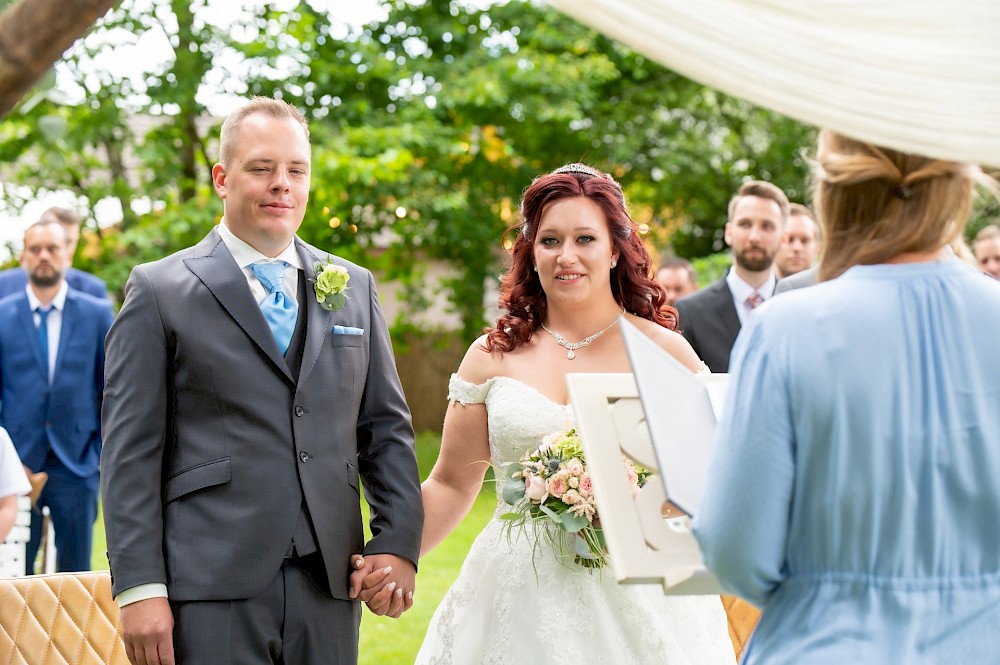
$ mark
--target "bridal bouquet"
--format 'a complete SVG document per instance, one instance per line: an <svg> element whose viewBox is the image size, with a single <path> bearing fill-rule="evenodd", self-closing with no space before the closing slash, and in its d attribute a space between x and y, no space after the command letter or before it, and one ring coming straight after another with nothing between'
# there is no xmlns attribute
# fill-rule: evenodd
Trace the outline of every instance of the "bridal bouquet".
<svg viewBox="0 0 1000 665"><path fill-rule="evenodd" d="M574 428L546 435L536 451L526 453L519 462L500 467L507 480L503 492L503 500L514 507L514 511L500 515L501 519L507 520L510 527L519 526L523 529L530 523L536 527L552 523L564 531L574 535L574 562L587 568L603 568L607 563L607 554L592 487L592 480L588 472L579 436ZM652 474L624 457L626 472L634 496Z"/></svg>

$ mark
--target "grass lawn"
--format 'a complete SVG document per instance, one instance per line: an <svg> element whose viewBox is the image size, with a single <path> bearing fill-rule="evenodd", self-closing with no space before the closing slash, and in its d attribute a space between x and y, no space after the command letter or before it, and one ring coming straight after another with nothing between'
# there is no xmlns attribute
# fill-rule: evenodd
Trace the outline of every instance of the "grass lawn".
<svg viewBox="0 0 1000 665"><path fill-rule="evenodd" d="M359 665L373 665L387 663L403 665L413 662L434 610L455 578L474 539L491 517L495 506L492 482L487 482L469 514L448 538L420 562L414 606L399 619L395 620L377 617L364 610L361 628ZM417 435L416 448L421 478L426 478L437 456L440 445L440 437L433 433L422 433ZM95 528L92 567L96 570L108 569L103 521L100 514Z"/></svg>

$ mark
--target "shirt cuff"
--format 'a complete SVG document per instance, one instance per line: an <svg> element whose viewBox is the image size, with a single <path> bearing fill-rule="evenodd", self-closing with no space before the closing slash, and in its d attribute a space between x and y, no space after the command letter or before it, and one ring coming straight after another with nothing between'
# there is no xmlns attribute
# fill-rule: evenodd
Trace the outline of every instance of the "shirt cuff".
<svg viewBox="0 0 1000 665"><path fill-rule="evenodd" d="M165 584L159 583L149 583L140 585L126 589L119 593L116 598L119 608L143 600L159 597L168 597L167 588Z"/></svg>

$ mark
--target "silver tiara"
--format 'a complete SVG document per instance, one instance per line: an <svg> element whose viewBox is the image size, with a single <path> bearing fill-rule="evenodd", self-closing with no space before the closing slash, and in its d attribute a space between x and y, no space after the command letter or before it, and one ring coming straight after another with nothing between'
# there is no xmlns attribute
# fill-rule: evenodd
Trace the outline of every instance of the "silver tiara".
<svg viewBox="0 0 1000 665"><path fill-rule="evenodd" d="M607 176L596 169L581 163L569 163L553 171L554 174L571 173L578 173L587 175L592 177L607 178Z"/></svg>

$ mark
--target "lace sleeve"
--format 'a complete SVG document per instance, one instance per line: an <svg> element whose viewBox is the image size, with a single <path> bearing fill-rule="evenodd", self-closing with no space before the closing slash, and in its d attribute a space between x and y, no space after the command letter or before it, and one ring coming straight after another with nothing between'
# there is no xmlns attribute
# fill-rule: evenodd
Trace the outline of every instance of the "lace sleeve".
<svg viewBox="0 0 1000 665"><path fill-rule="evenodd" d="M448 399L450 403L458 402L464 405L469 404L478 404L485 403L486 397L493 382L492 378L482 384L476 385L462 379L459 374L453 373L450 378L449 382Z"/></svg>

